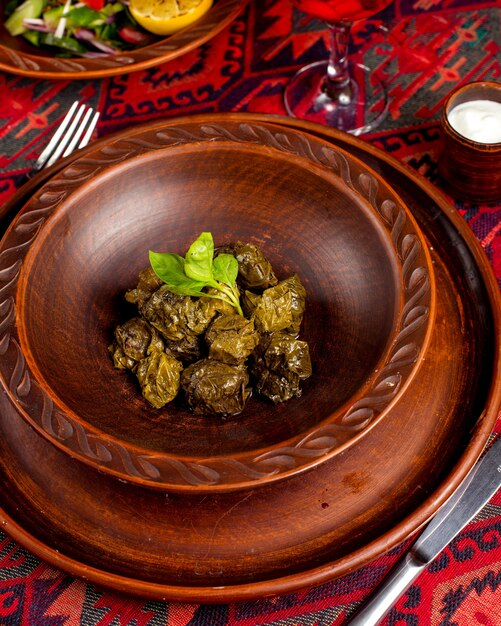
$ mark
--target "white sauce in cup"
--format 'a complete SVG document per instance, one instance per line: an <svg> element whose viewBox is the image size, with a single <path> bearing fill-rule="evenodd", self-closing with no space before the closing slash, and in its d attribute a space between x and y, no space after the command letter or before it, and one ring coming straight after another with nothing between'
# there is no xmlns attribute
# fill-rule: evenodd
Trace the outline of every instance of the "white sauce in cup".
<svg viewBox="0 0 501 626"><path fill-rule="evenodd" d="M474 100L462 103L452 108L447 115L448 120L451 126L459 133L463 136L476 142L489 144L501 142L501 102L486 100Z"/></svg>

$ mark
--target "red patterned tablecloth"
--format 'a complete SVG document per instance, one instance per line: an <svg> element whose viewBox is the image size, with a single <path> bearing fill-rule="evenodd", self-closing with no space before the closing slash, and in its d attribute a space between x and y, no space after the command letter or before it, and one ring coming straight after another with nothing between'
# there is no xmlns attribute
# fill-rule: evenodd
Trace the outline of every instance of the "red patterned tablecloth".
<svg viewBox="0 0 501 626"><path fill-rule="evenodd" d="M326 56L327 34L320 22L307 20L285 0L259 0L249 5L235 21L211 41L173 61L149 70L102 80L76 81L45 81L0 74L0 203L5 202L17 189L61 117L75 98L88 102L102 111L97 133L101 137L119 129L157 118L212 111L245 111L286 114L281 99L286 82L301 65ZM501 81L501 6L498 0L398 0L385 11L354 26L352 53L378 71L388 82L391 100L390 113L380 130L364 138L412 166L440 188L441 183L436 172L439 145L438 116L446 94L459 83L484 79ZM401 546L354 573L318 587L273 598L223 605L201 605L141 600L89 585L47 565L0 531L0 626L34 625L39 626L321 626L342 625L358 603L367 596L408 545ZM384 626L398 624L413 626L501 626L501 491L488 505L416 581L384 620ZM501 281L501 204L477 205L451 200L479 239L497 275ZM501 433L501 419L495 430Z"/></svg>

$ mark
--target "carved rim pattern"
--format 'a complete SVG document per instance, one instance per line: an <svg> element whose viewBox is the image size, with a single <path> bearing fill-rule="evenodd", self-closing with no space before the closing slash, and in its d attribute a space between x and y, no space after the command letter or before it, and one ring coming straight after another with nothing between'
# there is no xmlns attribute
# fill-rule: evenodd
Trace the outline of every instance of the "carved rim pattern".
<svg viewBox="0 0 501 626"><path fill-rule="evenodd" d="M71 455L128 481L181 491L225 491L264 484L317 464L348 446L392 407L417 369L429 342L435 307L434 282L429 252L414 219L388 187L362 164L341 150L314 138L268 124L228 122L224 126L194 123L147 130L113 141L75 161L46 183L13 223L4 239L0 255L0 365L1 381L11 398L27 420L44 436ZM403 284L403 305L399 316L396 335L382 365L365 392L332 423L324 423L280 447L240 455L208 458L196 462L138 448L87 427L59 409L39 384L25 362L17 336L15 292L24 257L46 221L62 202L84 183L114 165L149 152L186 144L211 141L256 144L298 156L335 173L352 189L362 196L372 208L390 237L401 268ZM354 433L348 442L338 444L339 431Z"/></svg>
<svg viewBox="0 0 501 626"><path fill-rule="evenodd" d="M250 0L217 0L204 17L186 29L146 47L106 57L91 59L74 57L69 59L54 57L37 56L35 47L33 54L18 51L0 44L0 69L16 74L38 78L42 75L47 78L97 78L145 69L173 59L201 45L213 37L234 20Z"/></svg>

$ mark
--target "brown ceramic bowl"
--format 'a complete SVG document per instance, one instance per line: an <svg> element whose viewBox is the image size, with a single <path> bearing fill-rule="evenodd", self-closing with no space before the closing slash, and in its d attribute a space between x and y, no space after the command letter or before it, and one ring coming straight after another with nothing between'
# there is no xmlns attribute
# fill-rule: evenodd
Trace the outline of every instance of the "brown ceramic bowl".
<svg viewBox="0 0 501 626"><path fill-rule="evenodd" d="M447 98L442 109L441 122L442 148L438 164L440 174L446 183L452 196L458 199L475 202L488 202L501 200L501 142L491 143L482 143L465 137L452 126L449 120L449 114L457 106L463 103L478 100L488 100L501 103L501 83L490 81L480 81L466 84L454 89Z"/></svg>
<svg viewBox="0 0 501 626"><path fill-rule="evenodd" d="M217 34L236 18L249 0L216 0L210 10L199 20L189 27L167 38L153 38L149 44L124 53L96 59L74 57L70 58L55 57L50 52L34 46L20 36L12 37L3 26L4 2L0 6L0 70L14 74L44 79L82 79L101 78L149 68L171 60L200 46Z"/></svg>
<svg viewBox="0 0 501 626"><path fill-rule="evenodd" d="M0 525L9 535L40 558L94 584L163 601L226 602L290 593L348 574L408 539L429 520L468 474L489 438L501 405L500 296L496 279L485 253L466 222L439 191L405 164L352 135L297 119L241 114L205 114L180 120L163 120L147 126L156 133L197 119L208 127L232 120L249 124L274 123L322 137L368 163L398 190L415 216L430 246L436 285L436 323L421 367L397 405L356 443L328 461L284 481L243 492L188 494L168 494L122 481L75 460L33 429L4 393L0 393ZM79 156L73 155L37 175L8 201L2 222L5 227L37 190ZM11 388L26 392L23 364L11 371ZM1 293L10 298L8 284L15 274L15 268L0 275ZM3 357L14 348L2 330L0 337ZM109 136L84 149L87 154L110 144ZM130 129L114 136L130 139ZM9 309L9 300L1 298L2 308Z"/></svg>
<svg viewBox="0 0 501 626"><path fill-rule="evenodd" d="M68 454L127 481L158 488L192 492L225 491L259 486L311 469L357 441L398 403L425 356L434 319L434 278L426 242L399 197L377 175L351 156L318 139L268 124L222 123L209 125L197 122L135 130L83 156L49 181L25 206L2 239L0 272L13 278L4 289L0 322L5 342L0 368L3 384L15 408L39 433ZM241 414L224 420L194 415L177 405L155 410L142 399L133 376L113 368L108 349L115 324L131 315L122 296L136 283L138 272L148 264L147 249L185 252L190 242L204 229L212 232L217 246L240 239L258 243L282 279L297 271L307 291L307 308L301 336L309 342L314 373L303 385L303 396L277 406L253 396Z"/></svg>

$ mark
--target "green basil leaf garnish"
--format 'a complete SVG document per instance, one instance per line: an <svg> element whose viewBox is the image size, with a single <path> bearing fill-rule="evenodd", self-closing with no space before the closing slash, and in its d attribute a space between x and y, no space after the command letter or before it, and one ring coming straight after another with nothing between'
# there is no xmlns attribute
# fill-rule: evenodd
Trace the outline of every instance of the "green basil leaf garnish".
<svg viewBox="0 0 501 626"><path fill-rule="evenodd" d="M231 287L234 286L238 273L238 261L233 255L224 253L216 257L213 262L213 274L215 279Z"/></svg>
<svg viewBox="0 0 501 626"><path fill-rule="evenodd" d="M220 299L232 304L239 314L243 316L239 298L239 292L235 282L238 272L238 262L235 257L229 254L222 254L214 259L214 244L212 234L204 231L190 246L184 258L174 253L160 253L149 251L150 264L155 273L167 286L174 293L178 295L200 297L204 296ZM210 288L217 293L209 293L202 291L206 288Z"/></svg>
<svg viewBox="0 0 501 626"><path fill-rule="evenodd" d="M213 280L212 268L214 251L214 244L212 234L204 231L191 245L188 250L185 257L185 273L191 278L195 280L200 280L208 282Z"/></svg>

